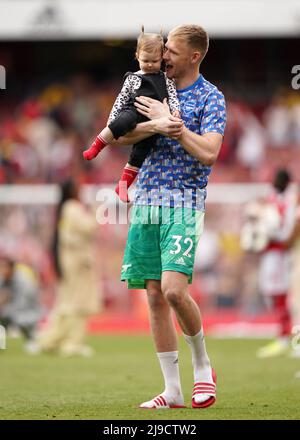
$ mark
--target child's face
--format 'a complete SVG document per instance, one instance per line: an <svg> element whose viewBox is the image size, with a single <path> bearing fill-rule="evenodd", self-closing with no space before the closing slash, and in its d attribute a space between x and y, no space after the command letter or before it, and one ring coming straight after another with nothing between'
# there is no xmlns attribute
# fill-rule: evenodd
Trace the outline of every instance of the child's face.
<svg viewBox="0 0 300 440"><path fill-rule="evenodd" d="M161 67L162 58L162 54L158 51L152 52L147 52L142 50L141 49L137 55L137 57L139 64L141 70L146 73L155 73L159 71Z"/></svg>

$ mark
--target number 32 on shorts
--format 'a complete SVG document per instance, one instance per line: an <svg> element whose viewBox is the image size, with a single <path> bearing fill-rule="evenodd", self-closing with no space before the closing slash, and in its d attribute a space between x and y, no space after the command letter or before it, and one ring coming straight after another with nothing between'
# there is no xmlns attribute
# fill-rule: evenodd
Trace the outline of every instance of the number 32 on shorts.
<svg viewBox="0 0 300 440"><path fill-rule="evenodd" d="M183 237L180 235L172 235L172 238L175 240L174 245L177 248L174 250L170 250L170 254L177 254L181 252L182 248L182 241ZM190 253L193 247L193 241L190 237L186 237L183 241L183 245L187 245L185 250L183 253L183 255L188 257L191 258L192 256Z"/></svg>

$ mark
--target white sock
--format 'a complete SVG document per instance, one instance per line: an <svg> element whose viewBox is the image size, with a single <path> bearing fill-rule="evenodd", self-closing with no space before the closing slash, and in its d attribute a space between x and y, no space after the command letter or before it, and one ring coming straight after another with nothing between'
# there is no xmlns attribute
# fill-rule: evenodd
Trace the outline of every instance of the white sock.
<svg viewBox="0 0 300 440"><path fill-rule="evenodd" d="M192 362L194 370L194 382L208 382L213 383L212 375L212 371L210 361L207 354L205 345L203 329L201 329L195 336L184 335L186 342L190 345L192 354Z"/></svg>
<svg viewBox="0 0 300 440"><path fill-rule="evenodd" d="M157 353L164 379L165 385L165 389L162 394L167 398L168 403L173 403L182 404L183 400L181 388L179 371L178 356L178 351L174 351L170 352L161 352Z"/></svg>

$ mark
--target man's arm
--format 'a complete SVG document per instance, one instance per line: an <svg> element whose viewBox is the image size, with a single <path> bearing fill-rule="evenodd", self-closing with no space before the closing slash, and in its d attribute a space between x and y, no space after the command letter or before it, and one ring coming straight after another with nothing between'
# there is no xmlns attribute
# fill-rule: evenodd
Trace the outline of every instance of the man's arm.
<svg viewBox="0 0 300 440"><path fill-rule="evenodd" d="M141 141L155 134L159 134L176 139L178 139L182 134L183 126L183 122L178 118L171 116L163 116L156 119L151 120L138 124L134 130L133 130L125 136L121 137L117 140L113 141L112 145L131 145Z"/></svg>
<svg viewBox="0 0 300 440"><path fill-rule="evenodd" d="M118 139L111 142L111 145L115 145L119 146L126 145L132 145L141 141L153 135L154 134L152 121L145 121L147 122L139 123L136 127L136 128L128 133L124 136L119 137Z"/></svg>
<svg viewBox="0 0 300 440"><path fill-rule="evenodd" d="M216 132L209 132L202 135L197 134L184 127L182 135L177 139L180 143L187 152L201 162L204 166L212 166L215 162L218 156L222 143L223 139L222 135Z"/></svg>
<svg viewBox="0 0 300 440"><path fill-rule="evenodd" d="M177 137L176 138L187 152L199 160L204 165L209 166L213 165L217 158L223 141L223 135L213 130L213 129L202 135L200 135L191 131L183 125L181 136ZM166 113L168 109L166 102L162 103L147 97L137 97L135 105L139 112L151 119L153 119L152 122L156 122L154 118ZM210 119L210 113L206 114Z"/></svg>

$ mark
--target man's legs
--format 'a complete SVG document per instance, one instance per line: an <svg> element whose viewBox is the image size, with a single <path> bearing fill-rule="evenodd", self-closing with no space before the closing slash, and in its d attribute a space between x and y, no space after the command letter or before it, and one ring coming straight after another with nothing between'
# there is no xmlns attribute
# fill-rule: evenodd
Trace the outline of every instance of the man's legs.
<svg viewBox="0 0 300 440"><path fill-rule="evenodd" d="M160 281L154 280L147 280L147 293L151 328L157 353L165 383L165 390L160 395L148 402L144 402L141 406L143 408L157 408L169 406L172 407L180 407L184 405L179 374L177 336L170 306L164 298L160 286Z"/></svg>
<svg viewBox="0 0 300 440"><path fill-rule="evenodd" d="M259 270L259 289L266 303L267 307L277 315L280 326L280 333L277 338L270 343L258 349L256 354L258 358L264 358L275 357L287 353L290 347L289 334L290 336L290 314L287 303L288 291L290 287L290 271L289 260L287 252L279 250L271 250L264 253L261 258Z"/></svg>
<svg viewBox="0 0 300 440"><path fill-rule="evenodd" d="M273 307L278 317L280 325L280 338L284 338L288 341L290 336L291 330L291 318L288 303L288 293L285 293L281 295L275 295L273 298Z"/></svg>
<svg viewBox="0 0 300 440"><path fill-rule="evenodd" d="M201 315L198 307L195 302L189 294L188 289L188 277L182 273L170 271L164 271L162 274L162 290L164 297L174 310L180 325L185 335L195 336L200 330L202 326Z"/></svg>
<svg viewBox="0 0 300 440"><path fill-rule="evenodd" d="M268 299L269 305L273 310L276 314L279 322L280 328L280 332L277 338L273 341L265 346L260 348L257 352L257 357L262 358L266 358L279 356L286 353L290 346L290 340L291 324L290 313L287 301L288 295L287 293L282 293L284 294L269 295Z"/></svg>
<svg viewBox="0 0 300 440"><path fill-rule="evenodd" d="M150 324L157 352L161 352L174 351L178 350L178 346L177 335L173 319L171 313L171 308L163 296L160 285L160 281L154 280L147 280L147 293L150 317Z"/></svg>
<svg viewBox="0 0 300 440"><path fill-rule="evenodd" d="M195 384L201 383L212 384L204 388L202 386L198 388L199 392L193 397L197 405L209 400L211 396L215 396L215 388L210 361L207 354L204 339L201 316L198 306L189 294L188 289L188 277L182 273L170 271L164 271L162 275L162 290L164 297L168 303L174 310L187 342L191 347L194 372L194 380Z"/></svg>

